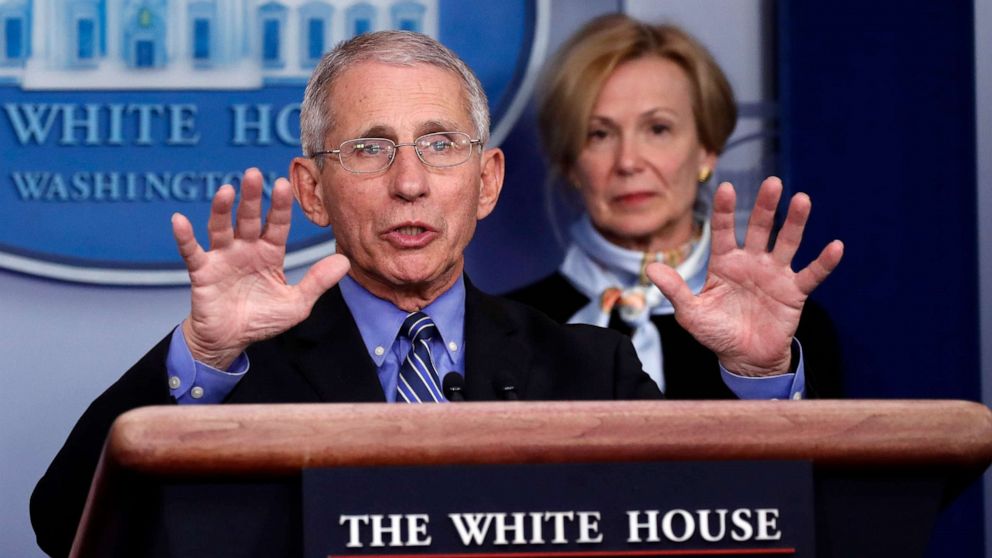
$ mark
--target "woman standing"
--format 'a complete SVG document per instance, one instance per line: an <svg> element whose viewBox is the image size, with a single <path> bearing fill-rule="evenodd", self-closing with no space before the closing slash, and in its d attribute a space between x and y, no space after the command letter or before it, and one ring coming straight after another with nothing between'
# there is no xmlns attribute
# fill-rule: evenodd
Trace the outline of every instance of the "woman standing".
<svg viewBox="0 0 992 558"><path fill-rule="evenodd" d="M771 226L782 187L779 180L771 177L762 183L743 248L737 248L733 235L734 189L727 183L716 192L712 222L705 213L700 185L707 182L736 123L735 101L728 80L707 51L685 32L671 25L648 25L616 13L592 20L567 41L547 67L538 95L539 129L554 174L580 195L586 214L571 227L567 256L556 273L507 295L543 310L559 322L590 323L630 333L644 367L669 398L683 399L748 397L747 376L774 376L796 370L801 352L806 386L791 386L789 394L839 396L839 358L832 327L824 312L806 301L806 296L840 260L842 245L835 240L808 269L792 274L790 265L810 207L805 194L794 197L776 249L767 250ZM775 374L734 368L733 356L767 341L786 368ZM782 264L774 276L744 299L734 293L753 288L754 275ZM657 286L659 281L687 289L672 303ZM747 270L739 266L745 256L750 258ZM793 335L804 342L801 349L791 340ZM816 284L808 284L809 274L817 275Z"/></svg>

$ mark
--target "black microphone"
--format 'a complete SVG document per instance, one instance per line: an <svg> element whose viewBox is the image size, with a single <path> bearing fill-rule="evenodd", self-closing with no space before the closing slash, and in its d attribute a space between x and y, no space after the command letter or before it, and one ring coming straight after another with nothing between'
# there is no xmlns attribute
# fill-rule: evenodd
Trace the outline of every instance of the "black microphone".
<svg viewBox="0 0 992 558"><path fill-rule="evenodd" d="M463 377L456 372L448 372L443 379L443 391L446 399L450 402L464 402L465 400L463 393L464 381Z"/></svg>
<svg viewBox="0 0 992 558"><path fill-rule="evenodd" d="M503 400L510 401L517 401L519 398L513 377L505 371L498 374L494 381L494 387L497 393L501 396Z"/></svg>

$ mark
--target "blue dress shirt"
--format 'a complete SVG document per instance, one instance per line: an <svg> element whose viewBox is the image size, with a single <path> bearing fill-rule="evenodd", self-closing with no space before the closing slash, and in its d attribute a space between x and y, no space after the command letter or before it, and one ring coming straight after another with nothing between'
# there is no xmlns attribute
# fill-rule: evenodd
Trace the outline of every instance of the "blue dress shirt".
<svg viewBox="0 0 992 558"><path fill-rule="evenodd" d="M379 379L388 402L396 402L399 365L410 351L410 341L397 335L408 313L389 302L374 296L349 276L345 276L338 284L345 302L353 316L371 358L376 365ZM170 393L179 404L221 403L247 372L250 365L247 355L242 353L225 372L193 359L186 343L180 326L174 330L167 358ZM464 324L465 290L464 279L460 277L453 286L422 310L434 321L439 333L430 342L440 380L449 372L464 376Z"/></svg>
<svg viewBox="0 0 992 558"><path fill-rule="evenodd" d="M805 382L803 358L801 345L797 338L793 338L792 345L792 352L798 352L798 364L795 372L772 376L754 377L747 377L736 374L725 369L721 362L720 367L723 380L729 389L742 400L795 399L803 399L805 395Z"/></svg>
<svg viewBox="0 0 992 558"><path fill-rule="evenodd" d="M387 301L374 296L349 276L345 276L338 284L345 302L353 316L370 357L376 365L379 380L388 402L396 402L399 365L410 351L410 341L397 335L408 313ZM174 329L166 362L171 396L180 404L221 403L248 371L251 362L243 352L225 372L193 359L180 327ZM447 373L465 374L464 361L465 350L464 337L465 288L461 276L451 288L422 310L435 322L439 335L431 339L430 343L441 382ZM805 393L802 348L796 339L793 350L799 351L797 372L762 378L740 376L720 367L726 385L741 399L801 399Z"/></svg>
<svg viewBox="0 0 992 558"><path fill-rule="evenodd" d="M374 296L347 275L339 284L345 302L352 314L371 358L377 367L379 379L388 402L396 402L397 386L400 365L410 351L410 341L404 337L398 337L399 329L409 313L396 307L392 303ZM421 311L428 315L434 321L439 333L430 340L430 347L441 383L447 373L456 373L464 377L464 330L465 288L463 278L459 277L455 284Z"/></svg>

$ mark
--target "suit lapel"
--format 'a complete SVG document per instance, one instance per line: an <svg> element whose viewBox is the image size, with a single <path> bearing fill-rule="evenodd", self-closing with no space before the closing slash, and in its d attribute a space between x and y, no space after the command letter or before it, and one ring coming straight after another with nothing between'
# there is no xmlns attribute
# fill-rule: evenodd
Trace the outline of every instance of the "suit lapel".
<svg viewBox="0 0 992 558"><path fill-rule="evenodd" d="M357 326L338 288L334 287L318 300L310 316L294 329L300 345L292 353L293 363L324 402L372 402L385 400L374 362L369 357ZM515 322L501 302L475 288L466 278L465 342L466 358L465 396L468 401L504 400L503 386L513 386L518 394L525 393L531 350L521 339Z"/></svg>
<svg viewBox="0 0 992 558"><path fill-rule="evenodd" d="M466 361L465 396L468 401L500 400L505 398L502 387L513 386L518 394L523 393L528 379L527 372L531 354L529 346L522 342L516 325L502 304L497 299L483 293L473 286L466 277L465 281L466 291L465 332Z"/></svg>
<svg viewBox="0 0 992 558"><path fill-rule="evenodd" d="M367 352L359 331L338 287L335 286L319 299L309 317L296 328L301 342L300 347L293 355L294 364L319 395L321 400L327 402L384 402L385 398L374 363Z"/></svg>

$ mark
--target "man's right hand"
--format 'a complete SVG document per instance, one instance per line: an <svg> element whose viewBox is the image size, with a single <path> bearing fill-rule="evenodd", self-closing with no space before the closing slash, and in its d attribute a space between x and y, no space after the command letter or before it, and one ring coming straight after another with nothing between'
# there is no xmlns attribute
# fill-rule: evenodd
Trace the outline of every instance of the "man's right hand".
<svg viewBox="0 0 992 558"><path fill-rule="evenodd" d="M223 185L213 198L208 228L210 251L205 251L196 240L191 222L178 212L172 216L173 231L179 251L187 266L191 282L191 312L182 326L185 339L194 359L224 371L251 343L273 337L287 330L307 317L317 299L343 277L349 269L349 261L343 255L331 255L314 264L296 286L287 284L283 269L286 244L290 227L293 196L288 181L280 177L273 186L271 206L263 229L261 215L263 177L258 169L252 168L245 171L241 188L241 199L235 216L236 226L232 226L231 215L236 195L233 186Z"/></svg>

